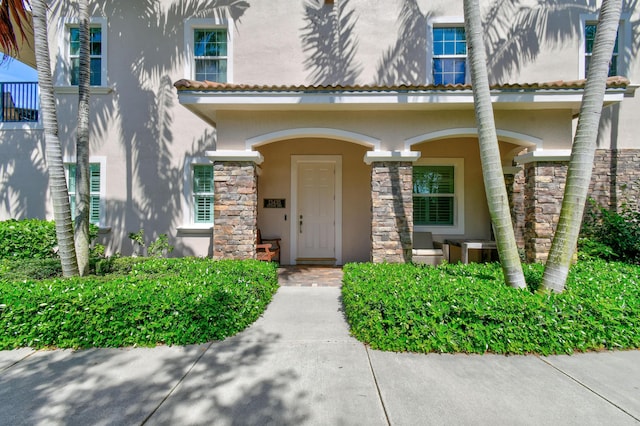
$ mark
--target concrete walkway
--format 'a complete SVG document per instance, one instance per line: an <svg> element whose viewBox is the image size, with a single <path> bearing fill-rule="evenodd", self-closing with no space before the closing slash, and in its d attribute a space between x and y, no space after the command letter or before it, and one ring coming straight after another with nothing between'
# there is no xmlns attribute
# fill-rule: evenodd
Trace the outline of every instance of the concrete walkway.
<svg viewBox="0 0 640 426"><path fill-rule="evenodd" d="M640 425L640 351L596 353L549 357L485 355L481 356L398 354L370 350L349 336L341 305L339 287L335 286L335 271L324 270L327 286L296 285L295 271L289 271L288 286L281 287L263 317L243 333L221 342L185 347L38 351L24 350L0 352L0 424L46 424L253 425L625 425Z"/></svg>

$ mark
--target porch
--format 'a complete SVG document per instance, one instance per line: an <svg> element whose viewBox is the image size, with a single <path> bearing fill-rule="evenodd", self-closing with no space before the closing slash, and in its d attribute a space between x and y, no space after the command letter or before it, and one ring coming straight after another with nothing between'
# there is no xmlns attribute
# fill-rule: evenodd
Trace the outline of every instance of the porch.
<svg viewBox="0 0 640 426"><path fill-rule="evenodd" d="M491 241L491 229L479 158L471 89L465 86L446 89L427 86L411 87L272 87L179 81L176 85L181 103L217 128L218 142L216 150L205 153L214 164L214 257L254 258L255 230L259 227L265 235L280 237L283 263L293 265L314 259L339 265L350 261L411 262L414 232L432 232L435 240L457 239ZM584 81L493 88L502 164L520 246L532 261L545 258L557 214L572 137L572 120L580 105ZM451 190L432 194L416 190L415 169L451 175ZM331 163L325 178L318 167L308 178L310 187L301 182L301 164ZM626 88L624 82L611 82L605 100L609 104L621 101ZM308 242L317 250L328 247L330 252L305 254L299 249ZM316 210L329 218L318 227L308 212ZM429 209L450 209L434 219ZM432 203L421 199L433 195Z"/></svg>
<svg viewBox="0 0 640 426"><path fill-rule="evenodd" d="M282 265L340 265L350 262L413 262L416 235L429 232L435 240L452 248L445 258L449 261L459 260L463 262L494 259L489 251L495 250L486 200L476 138L466 135L415 143L415 151L380 154L361 144L329 138L304 136L272 141L257 147L255 151L233 152L219 150L206 153L214 164L214 258L255 258L256 229L260 229L262 234L280 239L280 260ZM546 189L557 198L544 200L529 191L529 197L525 199L525 187L538 188L539 194L547 177L533 173L541 167L528 166L531 181L527 184L524 167L504 167L520 249L525 249L525 241L537 228L525 226L525 211L538 209L543 202L551 205L561 197L561 191ZM460 169L451 173L453 193L441 195L433 186L429 189L439 195L431 207L415 204L417 197L416 171L422 168L421 164L438 164L434 172ZM526 149L521 145L503 140L500 144L507 164L513 162L516 153ZM558 211L550 212L547 207L532 220L554 221ZM531 245L533 255L546 248L544 244ZM444 204L440 201L443 195L451 195L452 201Z"/></svg>

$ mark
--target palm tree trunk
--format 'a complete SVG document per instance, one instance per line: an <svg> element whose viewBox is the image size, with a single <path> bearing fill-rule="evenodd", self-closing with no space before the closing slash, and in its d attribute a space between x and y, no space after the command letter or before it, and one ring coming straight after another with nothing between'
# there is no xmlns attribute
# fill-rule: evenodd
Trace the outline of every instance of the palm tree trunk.
<svg viewBox="0 0 640 426"><path fill-rule="evenodd" d="M80 46L79 51L79 93L78 116L76 147L76 196L75 229L75 245L80 275L85 276L89 271L89 251L90 237L89 233L90 211L90 202L89 119L90 77L90 56L89 47L90 39L89 12L87 0L78 0Z"/></svg>
<svg viewBox="0 0 640 426"><path fill-rule="evenodd" d="M478 130L480 153L484 182L488 205L497 245L506 283L510 286L523 289L526 285L517 248L503 173L491 100L485 49L483 38L480 8L478 0L464 0L464 11L467 45L474 100L474 106Z"/></svg>
<svg viewBox="0 0 640 426"><path fill-rule="evenodd" d="M46 149L46 157L56 230L60 257L64 276L78 275L78 268L75 251L69 197L63 162L61 145L58 136L58 128L57 115L52 81L48 41L47 20L47 5L45 0L31 0L33 21L35 52L41 100L41 107L44 129Z"/></svg>
<svg viewBox="0 0 640 426"><path fill-rule="evenodd" d="M602 5L591 59L568 169L566 185L558 224L545 268L541 290L559 292L564 290L569 270L577 243L590 183L597 141L598 131L608 76L610 59L613 53L622 6L622 0L604 0Z"/></svg>

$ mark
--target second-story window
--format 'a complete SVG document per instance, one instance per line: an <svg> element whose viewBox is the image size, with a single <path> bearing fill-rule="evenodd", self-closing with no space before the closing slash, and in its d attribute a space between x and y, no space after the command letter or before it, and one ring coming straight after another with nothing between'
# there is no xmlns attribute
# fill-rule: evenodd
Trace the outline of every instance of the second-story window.
<svg viewBox="0 0 640 426"><path fill-rule="evenodd" d="M216 28L214 29L194 29L194 79L200 81L227 82L227 67L228 53L227 28Z"/></svg>
<svg viewBox="0 0 640 426"><path fill-rule="evenodd" d="M585 71L585 78L588 71L591 58L593 51L594 45L597 26L595 23L587 23L585 26ZM619 31L616 39L612 56L609 67L609 76L614 76L618 75L618 58L619 36Z"/></svg>
<svg viewBox="0 0 640 426"><path fill-rule="evenodd" d="M456 84L464 84L466 80L466 66L467 48L464 27L458 26L450 27L433 27L433 84L437 85Z"/></svg>
<svg viewBox="0 0 640 426"><path fill-rule="evenodd" d="M90 85L99 87L102 83L102 65L103 57L102 27L90 27ZM80 47L79 28L75 27L69 27L69 53L71 73L70 78L71 85L79 85L79 61Z"/></svg>

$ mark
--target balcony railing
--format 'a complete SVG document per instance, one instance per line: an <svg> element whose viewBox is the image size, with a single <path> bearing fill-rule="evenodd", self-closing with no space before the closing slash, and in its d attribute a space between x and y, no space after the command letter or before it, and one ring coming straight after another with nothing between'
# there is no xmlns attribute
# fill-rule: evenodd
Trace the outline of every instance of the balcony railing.
<svg viewBox="0 0 640 426"><path fill-rule="evenodd" d="M2 95L0 98L0 110L2 113L0 117L0 122L37 122L39 117L39 90L37 82L16 82L14 83L0 83L0 92Z"/></svg>

